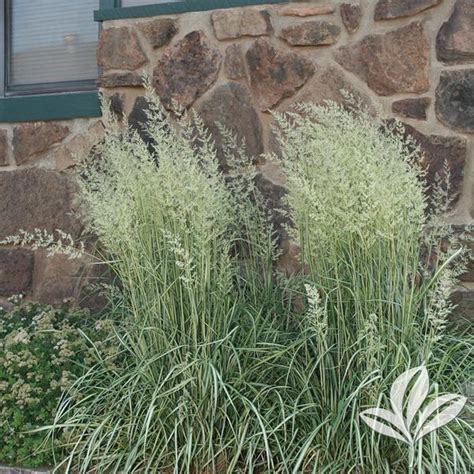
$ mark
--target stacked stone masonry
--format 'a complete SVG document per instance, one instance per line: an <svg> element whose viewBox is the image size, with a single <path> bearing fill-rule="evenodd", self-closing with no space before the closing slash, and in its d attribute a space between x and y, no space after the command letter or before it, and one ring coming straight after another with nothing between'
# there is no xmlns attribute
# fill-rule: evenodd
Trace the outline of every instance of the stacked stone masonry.
<svg viewBox="0 0 474 474"><path fill-rule="evenodd" d="M102 72L97 84L105 96L111 99L113 111L128 116L130 124L139 130L146 116L142 75L148 76L167 109L176 104L197 109L220 145L215 123L219 121L239 136L245 138L259 172L258 182L274 206L278 205L284 193L284 178L276 166L262 159L261 153L276 149L271 130L271 111L286 111L300 101L321 102L328 99L344 102L346 89L371 107L377 105L389 119L399 118L424 151L424 162L429 180L449 167L453 205L448 217L460 230L474 220L474 0L319 0L188 13L159 17L105 21L98 46L97 58ZM0 125L0 239L20 228L61 228L79 236L82 226L67 213L73 204L74 170L78 160L87 155L104 133L100 120L83 120ZM2 248L0 252L0 296L21 292L32 298L54 301L78 294L87 276L87 265L47 260L44 254L26 249ZM471 265L458 301L473 315L474 270Z"/></svg>

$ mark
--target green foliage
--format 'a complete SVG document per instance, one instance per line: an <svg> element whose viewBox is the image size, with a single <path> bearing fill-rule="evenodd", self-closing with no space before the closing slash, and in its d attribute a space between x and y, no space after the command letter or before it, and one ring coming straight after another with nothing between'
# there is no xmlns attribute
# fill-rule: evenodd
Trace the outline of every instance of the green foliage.
<svg viewBox="0 0 474 474"><path fill-rule="evenodd" d="M99 350L95 354L95 365L72 385L58 409L51 436L67 425L67 437L61 443L68 453L59 467L69 472L184 472L188 473L255 472L407 472L410 467L404 446L371 432L359 421L359 411L385 402L392 382L402 371L425 362L433 380L439 383L437 390L461 393L467 378L472 338L450 334L447 322L452 307L448 300L463 265L463 252L448 226L427 209L422 174L415 165L419 155L413 144L403 140L397 128L391 129L362 109L346 110L336 105L302 106L299 114L276 118L280 128L280 163L288 178L287 210L294 225L287 230L300 247L303 273L287 279L274 274L273 265L278 255L263 197L255 190L252 166L239 143L222 129L229 174L222 176L215 151L198 117L185 116L178 121L165 115L155 97L150 96L148 144L110 118L106 140L82 174L81 193L90 218L89 229L101 239L102 260L108 262L119 282L111 296L111 310L122 319L120 327L113 335L122 357L113 367ZM418 445L415 458L419 472L467 472L469 431L466 421L460 418ZM436 208L444 210L447 201L441 192L436 194ZM300 314L290 309L305 306Z"/></svg>
<svg viewBox="0 0 474 474"><path fill-rule="evenodd" d="M275 408L286 395L281 387L285 374L275 363L286 350L280 343L281 334L269 308L264 308L264 298L272 307L280 304L270 281L274 245L265 213L257 204L262 201L254 187L252 165L226 130L222 131L231 173L227 181L220 172L216 154L197 117L184 117L178 127L173 126L154 99L150 96L150 122L147 132L153 145L148 147L133 131L120 129L112 120L98 160L94 160L82 173L82 196L90 218L89 227L100 239L107 260L120 283L119 293L113 300L113 310L122 315L123 327L117 341L124 356L123 364L113 370L105 366L100 355L95 367L76 382L72 389L82 397L69 399L58 410L56 423L68 425L68 455L62 464L68 472L117 472L165 472L171 469L182 472L254 471L260 465L274 471L284 461L282 438L277 435L288 413Z"/></svg>
<svg viewBox="0 0 474 474"><path fill-rule="evenodd" d="M51 423L63 391L70 388L75 377L82 374L86 365L91 363L93 350L86 342L80 331L87 330L90 325L92 332L98 341L97 349L110 353L111 347L107 347L111 323L104 321L97 321L95 325L86 312L71 308L67 304L57 310L50 306L27 302L23 304L19 298L12 298L15 303L12 310L0 312L0 462L10 465L34 466L49 465L53 463L52 445L44 446L45 432L30 432Z"/></svg>
<svg viewBox="0 0 474 474"><path fill-rule="evenodd" d="M385 403L392 381L405 370L423 364L434 373L442 391L462 393L467 379L469 351L472 347L472 337L451 335L446 329L452 308L450 297L463 270L464 253L449 226L438 217L437 211L444 210L448 199L440 190L436 194L437 208L428 213L422 174L418 168L419 150L409 141L404 141L398 125L389 127L362 108L345 109L331 102L324 106L302 105L296 113L276 118L280 127L281 163L287 177L287 206L294 225L289 231L300 247L309 309L301 327L305 336L301 346L297 384L303 383L305 404L315 407L312 423L311 441L301 459L305 466L318 465L317 472L407 472L405 448L393 441L377 437L360 422L358 415L363 409ZM417 461L422 472L467 472L467 448L470 433L466 423L458 420L419 446Z"/></svg>

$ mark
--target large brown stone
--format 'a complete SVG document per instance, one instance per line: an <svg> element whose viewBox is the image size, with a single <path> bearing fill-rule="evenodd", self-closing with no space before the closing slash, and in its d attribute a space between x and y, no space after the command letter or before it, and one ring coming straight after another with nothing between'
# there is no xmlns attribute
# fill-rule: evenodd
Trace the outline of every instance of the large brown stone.
<svg viewBox="0 0 474 474"><path fill-rule="evenodd" d="M0 239L13 235L17 235L19 230L32 231L36 229L43 229L51 233L58 229L76 236L80 233L81 225L77 218L71 212L73 208L73 202L76 186L69 176L57 172L33 168L18 170L0 173Z"/></svg>
<svg viewBox="0 0 474 474"><path fill-rule="evenodd" d="M168 44L178 31L177 21L173 19L159 18L149 21L136 24L138 28L153 48L158 48Z"/></svg>
<svg viewBox="0 0 474 474"><path fill-rule="evenodd" d="M40 303L61 304L65 299L77 297L84 283L90 264L89 260L85 258L70 259L66 256L62 254L57 254L49 257L45 251L37 251L35 257L35 270L33 275L32 298Z"/></svg>
<svg viewBox="0 0 474 474"><path fill-rule="evenodd" d="M294 101L297 103L311 103L321 105L326 101L330 100L344 105L351 106L351 98L348 96L352 96L354 100L359 101L370 108L372 104L370 98L359 90L354 87L337 67L333 65L321 64L323 65L316 65L316 71L314 75L300 91L295 97ZM280 107L280 111L284 112L287 108Z"/></svg>
<svg viewBox="0 0 474 474"><path fill-rule="evenodd" d="M245 75L245 69L243 53L242 48L240 44L231 44L225 49L224 69L226 76L230 79L242 79Z"/></svg>
<svg viewBox="0 0 474 474"><path fill-rule="evenodd" d="M453 204L459 199L464 175L464 170L467 152L467 144L464 138L459 137L432 135L425 135L415 128L405 123L405 136L410 135L422 150L421 165L426 172L426 182L430 186L429 193L433 190L437 180L441 179L441 183L444 189L444 182L447 178L446 173L446 165L449 172L449 194Z"/></svg>
<svg viewBox="0 0 474 474"><path fill-rule="evenodd" d="M80 292L77 299L80 306L95 312L103 310L110 302L106 291L103 285L114 285L114 276L109 266L96 260L94 261L85 261L85 268L87 271L87 279L83 278L84 274L80 276L82 281L80 283Z"/></svg>
<svg viewBox="0 0 474 474"><path fill-rule="evenodd" d="M219 10L213 12L211 18L216 38L220 40L238 38L244 36L259 36L271 34L273 30L269 13L265 10L258 10L254 8L242 8L240 9Z"/></svg>
<svg viewBox="0 0 474 474"><path fill-rule="evenodd" d="M125 95L121 93L117 92L106 98L109 102L109 110L114 116L120 120L122 119L124 115L125 99Z"/></svg>
<svg viewBox="0 0 474 474"><path fill-rule="evenodd" d="M91 124L82 131L82 132L75 136L66 144L61 145L56 151L54 155L56 165L56 169L60 171L76 166L79 162L88 157L93 147L100 142L105 133L103 124L99 121Z"/></svg>
<svg viewBox="0 0 474 474"><path fill-rule="evenodd" d="M324 21L306 21L306 22L290 26L282 29L280 36L292 46L328 46L336 43L340 34L340 27L334 24Z"/></svg>
<svg viewBox="0 0 474 474"><path fill-rule="evenodd" d="M8 297L14 295L27 292L31 285L34 263L33 252L27 249L17 248L0 248L0 296Z"/></svg>
<svg viewBox="0 0 474 474"><path fill-rule="evenodd" d="M308 103L318 105L324 105L327 100L332 101L342 105L348 109L354 108L354 102L360 102L363 107L368 107L371 111L373 107L371 98L365 94L348 81L344 74L336 66L329 64L317 64L315 74L299 92L294 97L289 104L285 102L276 108L279 113L294 112L295 105L302 103ZM280 156L280 144L277 139L277 135L273 129L270 134L268 145L270 150Z"/></svg>
<svg viewBox="0 0 474 474"><path fill-rule="evenodd" d="M0 166L5 166L9 164L8 154L9 148L8 138L7 131L2 129L1 131L0 129Z"/></svg>
<svg viewBox="0 0 474 474"><path fill-rule="evenodd" d="M362 12L360 4L351 4L343 3L340 7L340 12L343 23L349 33L354 33L359 28L362 17Z"/></svg>
<svg viewBox="0 0 474 474"><path fill-rule="evenodd" d="M155 155L155 141L150 135L147 130L148 120L148 115L151 111L150 103L145 96L138 96L135 101L132 110L129 115L128 120L129 127L133 130L136 131L148 148L150 155ZM165 130L169 131L169 126L166 122L162 124Z"/></svg>
<svg viewBox="0 0 474 474"><path fill-rule="evenodd" d="M222 139L217 124L221 124L232 133L240 140L245 140L246 150L249 156L256 160L264 152L262 133L262 127L257 113L252 104L252 98L246 86L232 82L228 82L214 89L211 94L199 107L198 112L200 116L212 134L218 153L220 162L225 165L225 158L222 151Z"/></svg>
<svg viewBox="0 0 474 474"><path fill-rule="evenodd" d="M474 2L471 0L457 0L454 7L454 10L448 21L443 24L437 36L436 42L437 54L438 59L446 63L455 63L470 62L474 61Z"/></svg>
<svg viewBox="0 0 474 474"><path fill-rule="evenodd" d="M376 4L374 16L375 20L384 20L412 16L440 4L441 0L378 0L377 4Z"/></svg>
<svg viewBox="0 0 474 474"><path fill-rule="evenodd" d="M266 110L276 105L282 100L293 95L299 88L303 86L314 73L314 66L311 61L293 52L288 53L278 50L265 40L260 39L255 41L246 54L252 89L262 109Z"/></svg>
<svg viewBox="0 0 474 474"><path fill-rule="evenodd" d="M287 190L278 175L274 180L274 170L268 170L268 166L265 164L256 175L255 183L265 200L267 207L271 212L271 218L278 242L279 245L283 244L288 238L287 227L291 222L288 213L280 212L282 210L287 210L285 200Z"/></svg>
<svg viewBox="0 0 474 474"><path fill-rule="evenodd" d="M462 329L472 331L474 320L474 290L465 288L459 288L452 296L452 300L456 307L452 314L450 316L450 320Z"/></svg>
<svg viewBox="0 0 474 474"><path fill-rule="evenodd" d="M133 72L117 72L113 73L107 73L101 76L97 79L97 83L98 87L106 88L127 87L143 87L143 82L144 82L142 74L137 73Z"/></svg>
<svg viewBox="0 0 474 474"><path fill-rule="evenodd" d="M174 102L184 107L188 107L214 83L217 78L221 62L221 56L218 50L212 47L203 31L193 31L175 44L169 47L162 55L154 71L153 78L154 86L165 107L172 110Z"/></svg>
<svg viewBox="0 0 474 474"><path fill-rule="evenodd" d="M335 57L338 63L367 82L368 86L378 94L384 96L388 96L398 93L419 93L426 92L429 88L429 65L430 49L428 39L420 22L415 22L384 34L369 35L357 43L339 48Z"/></svg>
<svg viewBox="0 0 474 474"><path fill-rule="evenodd" d="M431 102L431 97L424 97L422 98L413 98L403 99L396 101L392 104L392 111L397 114L403 117L420 120L427 120L426 111L429 106Z"/></svg>
<svg viewBox="0 0 474 474"><path fill-rule="evenodd" d="M467 259L466 265L466 269L465 273L460 276L460 280L464 282L474 283L474 232L468 226L462 225L453 225L453 230L459 239L460 242L465 248L469 253L470 258Z"/></svg>
<svg viewBox="0 0 474 474"><path fill-rule="evenodd" d="M136 33L127 27L118 27L116 28L108 28L101 31L97 49L97 59L99 66L105 69L113 69L134 70L147 62L147 58L142 49L139 43Z"/></svg>
<svg viewBox="0 0 474 474"><path fill-rule="evenodd" d="M15 127L12 142L15 160L18 165L28 164L35 160L39 154L46 152L53 145L62 141L70 132L69 127L53 122L36 122L34 123L25 123Z"/></svg>
<svg viewBox="0 0 474 474"><path fill-rule="evenodd" d="M436 94L435 109L437 117L440 121L452 129L467 133L474 133L474 69L466 69L462 70L453 70L443 71L440 77L440 81L436 90Z"/></svg>

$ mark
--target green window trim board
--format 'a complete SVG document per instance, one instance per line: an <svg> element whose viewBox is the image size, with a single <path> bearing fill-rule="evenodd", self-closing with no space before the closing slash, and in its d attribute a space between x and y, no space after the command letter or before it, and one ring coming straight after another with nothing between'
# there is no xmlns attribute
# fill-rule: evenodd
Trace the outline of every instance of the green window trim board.
<svg viewBox="0 0 474 474"><path fill-rule="evenodd" d="M71 119L86 117L101 117L101 111L100 101L98 92L72 92L40 95L22 96L0 98L0 122L12 122Z"/></svg>

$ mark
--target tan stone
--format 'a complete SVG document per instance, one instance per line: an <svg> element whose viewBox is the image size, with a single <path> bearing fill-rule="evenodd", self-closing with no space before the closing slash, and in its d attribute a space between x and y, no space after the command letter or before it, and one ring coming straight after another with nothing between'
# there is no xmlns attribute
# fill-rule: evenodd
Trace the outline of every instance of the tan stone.
<svg viewBox="0 0 474 474"><path fill-rule="evenodd" d="M389 96L398 93L422 93L429 90L429 67L430 49L429 42L421 22L413 22L413 23L383 34L368 35L361 41L339 48L335 56L338 63L367 82L368 86L378 94L384 96Z"/></svg>
<svg viewBox="0 0 474 474"><path fill-rule="evenodd" d="M226 76L230 79L240 79L245 77L245 69L243 53L242 46L239 44L231 44L225 49L224 69Z"/></svg>
<svg viewBox="0 0 474 474"><path fill-rule="evenodd" d="M281 246L282 253L276 263L276 270L288 277L303 273L304 273L304 267L301 262L300 255L300 249L298 245L286 239ZM304 303L302 299L296 298L293 302L293 309L298 312L302 311L304 307Z"/></svg>
<svg viewBox="0 0 474 474"><path fill-rule="evenodd" d="M439 4L442 0L378 0L377 5L376 3L374 16L375 20L386 20L404 17L412 16L431 8Z"/></svg>
<svg viewBox="0 0 474 474"><path fill-rule="evenodd" d="M244 36L256 36L269 35L273 30L269 13L265 10L258 10L254 8L242 8L240 9L219 10L213 12L211 16L212 23L214 30L217 39L221 40L238 38Z"/></svg>
<svg viewBox="0 0 474 474"><path fill-rule="evenodd" d="M392 104L392 111L398 115L408 118L420 120L427 120L426 111L431 103L431 97L424 97L422 98L412 98L404 99L396 101Z"/></svg>
<svg viewBox="0 0 474 474"><path fill-rule="evenodd" d="M354 33L359 28L362 17L362 12L360 4L349 4L345 3L340 5L340 12L343 23L349 33Z"/></svg>
<svg viewBox="0 0 474 474"><path fill-rule="evenodd" d="M36 229L42 229L52 233L59 229L76 236L80 233L82 226L77 218L73 213L73 204L76 188L74 181L68 176L57 172L36 168L24 168L0 173L0 239L17 234L19 230L32 231Z"/></svg>
<svg viewBox="0 0 474 474"><path fill-rule="evenodd" d="M143 83L144 79L141 73L129 72L115 72L113 73L107 73L102 75L97 79L97 83L98 87L106 88L127 87L143 87Z"/></svg>
<svg viewBox="0 0 474 474"><path fill-rule="evenodd" d="M474 290L460 287L456 291L452 296L453 303L457 306L450 316L450 320L459 326L463 330L467 330L471 332L474 322Z"/></svg>
<svg viewBox="0 0 474 474"><path fill-rule="evenodd" d="M312 103L318 105L324 104L325 101L330 100L347 106L351 105L348 93L357 101L361 102L370 108L372 106L372 102L370 98L359 90L347 79L346 75L335 66L326 64L316 65L316 71L314 75L295 97L294 101L297 103ZM279 110L283 112L289 108L284 108L280 106Z"/></svg>
<svg viewBox="0 0 474 474"><path fill-rule="evenodd" d="M9 155L9 147L7 131L2 129L0 131L0 166L5 166L9 164L8 153Z"/></svg>
<svg viewBox="0 0 474 474"><path fill-rule="evenodd" d="M97 57L98 65L105 69L111 69L134 70L143 65L147 62L147 58L142 49L138 40L136 33L128 27L118 27L116 28L109 28L102 30L100 36L97 48Z"/></svg>
<svg viewBox="0 0 474 474"><path fill-rule="evenodd" d="M323 21L309 21L283 28L280 35L280 37L293 46L326 46L334 44L337 42L340 32L340 28L335 24Z"/></svg>
<svg viewBox="0 0 474 474"><path fill-rule="evenodd" d="M77 297L85 281L90 266L90 262L88 258L82 258L70 259L65 255L61 254L57 254L53 256L48 256L45 250L38 250L35 256L35 270L33 275L32 298L36 301L43 303L56 304L61 304L65 299Z"/></svg>
<svg viewBox="0 0 474 474"><path fill-rule="evenodd" d="M474 133L474 69L442 70L439 83L436 89L435 111L438 119L447 126L455 130L466 133Z"/></svg>
<svg viewBox="0 0 474 474"><path fill-rule="evenodd" d="M263 39L259 39L250 47L246 54L246 58L248 66L252 89L262 109L265 110L275 106L282 100L292 96L299 88L303 86L314 73L314 66L311 61L293 52L284 52L275 48L267 41Z"/></svg>
<svg viewBox="0 0 474 474"><path fill-rule="evenodd" d="M457 0L455 4L453 12L448 21L443 24L437 36L436 43L438 60L448 63L474 62L474 2L471 0Z"/></svg>
<svg viewBox="0 0 474 474"><path fill-rule="evenodd" d="M33 252L27 249L19 248L0 248L0 296L8 297L28 291L31 285L34 263Z"/></svg>
<svg viewBox="0 0 474 474"><path fill-rule="evenodd" d="M271 213L272 222L277 238L279 246L287 242L288 236L286 228L290 223L290 219L286 213L279 212L283 209L286 209L285 198L287 191L285 187L274 180L272 176L268 176L266 173L267 170L263 170L264 172L257 173L255 180L256 185L264 198Z"/></svg>
<svg viewBox="0 0 474 474"><path fill-rule="evenodd" d="M35 122L31 123L25 123L14 127L13 142L12 142L15 160L18 165L30 164L37 158L39 154L43 153L49 150L52 145L60 142L69 135L70 130L67 126L54 122Z"/></svg>
<svg viewBox="0 0 474 474"><path fill-rule="evenodd" d="M221 165L226 165L223 149L222 137L217 124L223 125L228 130L236 136L238 140L245 140L245 143L247 155L255 161L259 159L264 150L263 146L262 129L258 114L254 107L251 95L246 86L233 82L228 82L214 88L198 108L198 113L208 128L213 138Z"/></svg>
<svg viewBox="0 0 474 474"><path fill-rule="evenodd" d="M467 144L465 139L461 137L434 135L425 135L414 127L408 124L404 124L405 131L403 135L412 137L421 150L422 155L420 164L426 172L426 181L429 187L427 191L430 196L435 189L440 179L442 187L446 190L446 181L448 177L446 173L446 167L449 171L449 196L452 201L452 205L456 203L460 196L464 177L464 171L467 153Z"/></svg>
<svg viewBox="0 0 474 474"><path fill-rule="evenodd" d="M153 74L153 84L165 107L172 109L175 102L184 107L188 107L214 83L217 78L221 63L221 56L219 51L211 46L204 32L200 31L194 31L187 34L184 38L167 48L160 58Z"/></svg>
<svg viewBox="0 0 474 474"><path fill-rule="evenodd" d="M74 137L67 143L58 148L55 154L56 170L61 171L73 167L84 158L88 156L91 150L104 136L104 128L101 122L98 121L88 127L84 132Z"/></svg>
<svg viewBox="0 0 474 474"><path fill-rule="evenodd" d="M137 26L142 33L153 48L158 48L167 45L176 34L178 31L177 21L173 19L164 18L160 18L149 21L138 23Z"/></svg>
<svg viewBox="0 0 474 474"><path fill-rule="evenodd" d="M299 4L291 5L281 8L278 13L282 16L292 16L303 17L321 15L331 14L335 12L335 7L332 5L316 5L309 3L303 3Z"/></svg>

